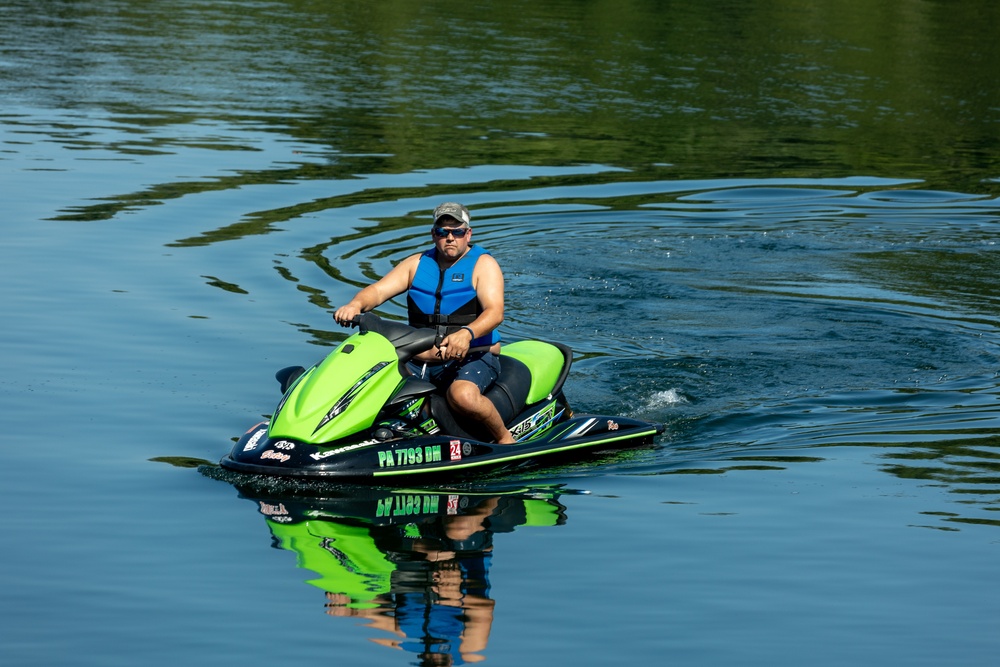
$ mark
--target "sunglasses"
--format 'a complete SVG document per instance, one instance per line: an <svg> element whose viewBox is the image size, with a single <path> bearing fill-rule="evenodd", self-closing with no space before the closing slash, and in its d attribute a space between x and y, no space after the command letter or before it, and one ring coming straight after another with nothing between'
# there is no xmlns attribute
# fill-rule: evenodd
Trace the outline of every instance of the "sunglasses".
<svg viewBox="0 0 1000 667"><path fill-rule="evenodd" d="M437 237L442 239L447 238L449 234L454 235L455 238L464 238L467 232L472 230L463 227L459 228L434 227L433 230L433 234Z"/></svg>

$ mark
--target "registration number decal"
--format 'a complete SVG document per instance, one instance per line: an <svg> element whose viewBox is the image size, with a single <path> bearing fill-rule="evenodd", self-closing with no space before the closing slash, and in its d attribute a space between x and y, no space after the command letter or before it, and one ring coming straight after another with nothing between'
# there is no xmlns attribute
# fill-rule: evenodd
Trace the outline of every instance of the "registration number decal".
<svg viewBox="0 0 1000 667"><path fill-rule="evenodd" d="M422 447L412 447L378 452L379 467L384 468L437 462L441 461L441 445L429 445Z"/></svg>

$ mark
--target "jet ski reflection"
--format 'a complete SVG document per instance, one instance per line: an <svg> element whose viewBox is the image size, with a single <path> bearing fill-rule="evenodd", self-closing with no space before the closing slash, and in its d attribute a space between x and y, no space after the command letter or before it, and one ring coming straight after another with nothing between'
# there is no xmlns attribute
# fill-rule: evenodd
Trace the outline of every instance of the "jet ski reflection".
<svg viewBox="0 0 1000 667"><path fill-rule="evenodd" d="M494 609L489 577L495 535L523 526L558 526L566 522L565 507L557 500L560 489L548 488L485 493L384 490L361 486L334 498L263 497L241 490L241 495L256 502L273 535L273 546L297 553L297 565L318 575L307 582L325 592L325 613L340 617L364 618L370 626L390 635L372 641L381 645L417 653L421 665L456 665L482 660L491 630Z"/></svg>

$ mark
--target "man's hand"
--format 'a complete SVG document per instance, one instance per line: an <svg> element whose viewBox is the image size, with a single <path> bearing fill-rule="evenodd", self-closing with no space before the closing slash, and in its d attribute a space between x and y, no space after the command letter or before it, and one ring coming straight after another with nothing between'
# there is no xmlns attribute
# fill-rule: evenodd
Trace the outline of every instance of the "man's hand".
<svg viewBox="0 0 1000 667"><path fill-rule="evenodd" d="M461 329L445 337L439 347L442 358L448 360L457 359L459 360L464 358L468 352L472 340L472 336L467 329Z"/></svg>
<svg viewBox="0 0 1000 667"><path fill-rule="evenodd" d="M339 308L335 311L334 318L337 323L345 327L350 326L353 319L361 313L361 308L356 305L352 302Z"/></svg>

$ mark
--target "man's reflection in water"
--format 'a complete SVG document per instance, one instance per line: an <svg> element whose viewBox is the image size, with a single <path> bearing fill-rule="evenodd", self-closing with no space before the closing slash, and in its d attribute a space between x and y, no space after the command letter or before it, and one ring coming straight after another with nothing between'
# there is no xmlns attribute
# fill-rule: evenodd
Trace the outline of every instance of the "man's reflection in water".
<svg viewBox="0 0 1000 667"><path fill-rule="evenodd" d="M425 665L457 665L484 659L480 653L486 648L493 620L494 601L490 599L488 575L492 551L492 533L489 529L489 518L497 508L499 499L491 497L465 516L448 516L429 523L413 524L392 530L374 529L376 544L397 567L391 576L391 592L374 598L378 607L366 609L350 609L344 596L328 592L327 613L368 618L371 626L395 634L398 638L374 639L376 643L417 653Z"/></svg>
<svg viewBox="0 0 1000 667"><path fill-rule="evenodd" d="M490 597L489 569L493 553L493 535L523 525L558 525L565 522L564 507L553 498L506 496L481 497L438 494L387 494L373 505L373 517L362 517L354 505L351 517L332 516L337 509L324 502L322 507L303 508L297 503L260 503L279 547L298 552L300 566L317 572L321 577L308 582L326 590L326 610L330 615L366 619L369 625L393 636L372 640L383 646L406 650L420 655L420 665L456 665L483 660L493 622L494 602Z"/></svg>

